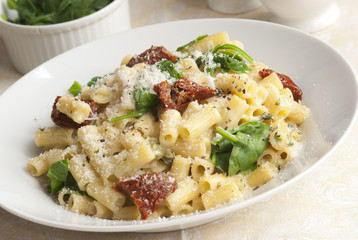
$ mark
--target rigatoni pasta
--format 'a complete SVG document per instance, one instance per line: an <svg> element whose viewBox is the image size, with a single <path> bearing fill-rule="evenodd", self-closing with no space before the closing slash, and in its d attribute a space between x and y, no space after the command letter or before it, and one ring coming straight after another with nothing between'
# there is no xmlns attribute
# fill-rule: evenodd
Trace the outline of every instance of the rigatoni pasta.
<svg viewBox="0 0 358 240"><path fill-rule="evenodd" d="M64 94L56 98L51 115L56 126L50 126L39 129L34 137L36 145L43 148L43 152L28 161L28 170L35 177L46 174L49 178L50 191L55 195L58 203L73 212L105 219L122 220L150 220L194 213L216 207L235 199L241 201L245 195L261 186L277 175L298 153L304 140L300 127L309 115L309 109L301 103L302 92L289 77L272 70L266 65L251 58L243 49L243 43L230 39L228 33L222 32L211 35L203 35L172 52L161 46L153 46L140 54L131 54L124 56L121 65L110 74L93 77L76 95Z"/></svg>

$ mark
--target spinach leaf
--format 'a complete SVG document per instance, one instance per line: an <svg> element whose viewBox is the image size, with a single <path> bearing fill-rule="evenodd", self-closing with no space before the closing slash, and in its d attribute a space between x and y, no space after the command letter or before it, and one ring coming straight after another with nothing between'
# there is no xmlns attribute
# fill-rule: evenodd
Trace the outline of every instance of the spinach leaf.
<svg viewBox="0 0 358 240"><path fill-rule="evenodd" d="M58 192L62 187L66 187L80 194L84 195L88 194L85 192L80 190L76 181L73 176L69 171L68 168L69 164L69 160L68 159L64 159L52 164L49 169L47 175L50 179L50 192L54 194Z"/></svg>
<svg viewBox="0 0 358 240"><path fill-rule="evenodd" d="M203 64L205 65L205 71L213 76L218 68L222 73L226 73L230 70L239 73L245 73L252 70L249 67L246 62L251 63L253 62L253 59L245 52L240 48L234 45L230 44L222 44L217 46L210 51L204 54L196 60L197 65L200 66Z"/></svg>
<svg viewBox="0 0 358 240"><path fill-rule="evenodd" d="M270 132L270 126L265 123L256 121L252 121L243 124L231 130L225 130L219 127L215 130L221 135L213 139L212 144L213 145L211 157L213 164L220 170L228 173L229 176L234 175L241 171L246 171L253 168L252 166L263 152L269 145L268 139Z"/></svg>
<svg viewBox="0 0 358 240"><path fill-rule="evenodd" d="M112 2L114 0L7 0L7 4L9 9L17 10L19 17L15 20L10 22L27 25L41 25L52 24L70 21L76 19L86 16L101 9Z"/></svg>
<svg viewBox="0 0 358 240"><path fill-rule="evenodd" d="M203 39L209 35L205 34L203 35L198 36L195 40L194 40L182 46L177 48L176 51L181 51L189 46L190 46Z"/></svg>
<svg viewBox="0 0 358 240"><path fill-rule="evenodd" d="M50 185L51 193L55 193L63 186L66 181L68 174L68 159L64 159L64 160L59 161L51 165L47 173L47 175L50 179Z"/></svg>
<svg viewBox="0 0 358 240"><path fill-rule="evenodd" d="M183 77L183 74L175 69L174 63L166 59L160 62L156 65L158 69L162 72L168 72L171 77L176 79L177 80Z"/></svg>
<svg viewBox="0 0 358 240"><path fill-rule="evenodd" d="M108 121L112 122L116 122L121 120L130 118L143 116L146 112L152 111L159 103L159 100L157 96L149 91L148 89L140 88L136 88L134 92L134 98L136 107L136 111L120 116L112 118Z"/></svg>
<svg viewBox="0 0 358 240"><path fill-rule="evenodd" d="M76 96L81 92L82 88L81 84L79 84L76 80L68 90L68 92L72 94L74 96Z"/></svg>

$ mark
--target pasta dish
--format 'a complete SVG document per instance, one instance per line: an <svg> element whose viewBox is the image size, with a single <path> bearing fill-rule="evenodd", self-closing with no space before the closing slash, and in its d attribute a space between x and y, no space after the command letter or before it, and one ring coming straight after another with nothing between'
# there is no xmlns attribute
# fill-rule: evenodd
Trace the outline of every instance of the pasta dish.
<svg viewBox="0 0 358 240"><path fill-rule="evenodd" d="M239 200L276 176L302 149L304 138L299 127L309 115L309 109L301 103L303 93L290 77L270 68L263 63L254 60L244 50L243 43L230 39L226 31L210 35L202 35L172 52L162 46L152 46L140 54L124 56L119 68L103 76L95 76L83 85L75 81L68 91L54 98L51 117L55 125L38 129L35 136L36 146L43 148L43 153L28 160L28 170L35 177L46 175L48 179L48 190L60 205L73 212L104 219L123 220L147 220L193 213L213 208L234 200Z"/></svg>

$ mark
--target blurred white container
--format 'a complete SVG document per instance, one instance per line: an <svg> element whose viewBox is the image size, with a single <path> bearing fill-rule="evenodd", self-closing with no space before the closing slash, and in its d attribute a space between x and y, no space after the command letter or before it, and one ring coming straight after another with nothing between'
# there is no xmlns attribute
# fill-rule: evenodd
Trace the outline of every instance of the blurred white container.
<svg viewBox="0 0 358 240"><path fill-rule="evenodd" d="M222 13L229 14L237 14L247 12L255 9L263 5L261 3L259 0L208 0L208 3L209 7L215 11Z"/></svg>
<svg viewBox="0 0 358 240"><path fill-rule="evenodd" d="M0 35L3 39L7 51L14 66L20 73L24 74L49 59L74 47L100 38L111 34L125 30L130 29L130 21L128 0L116 0L102 9L94 13L79 19L63 23L49 25L35 26L30 26L10 23L0 18ZM7 11L6 4L6 0L0 0L0 15Z"/></svg>
<svg viewBox="0 0 358 240"><path fill-rule="evenodd" d="M283 24L300 29L304 31L312 33L323 29L327 27L337 20L340 14L340 11L338 5L335 0L261 0L262 3L274 16L269 20L274 22Z"/></svg>

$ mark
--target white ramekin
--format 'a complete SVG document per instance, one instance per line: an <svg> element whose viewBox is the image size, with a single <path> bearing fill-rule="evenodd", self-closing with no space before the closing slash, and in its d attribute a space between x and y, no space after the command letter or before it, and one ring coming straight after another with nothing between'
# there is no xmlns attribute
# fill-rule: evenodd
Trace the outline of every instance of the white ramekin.
<svg viewBox="0 0 358 240"><path fill-rule="evenodd" d="M63 23L49 25L35 26L29 26L10 23L0 18L0 35L3 39L7 51L14 66L20 73L24 74L49 59L74 47L100 38L114 33L129 29L131 27L130 22L128 0L116 0L102 9L92 14L79 19ZM0 0L0 15L5 12L6 0Z"/></svg>
<svg viewBox="0 0 358 240"><path fill-rule="evenodd" d="M312 33L323 29L327 27L337 20L340 14L340 11L336 0L261 0L262 4L273 14L272 18L268 20L278 23L287 25L308 32Z"/></svg>
<svg viewBox="0 0 358 240"><path fill-rule="evenodd" d="M254 10L254 9L258 8L262 5L260 1L258 0L208 0L208 4L211 9L220 13L229 14L238 14Z"/></svg>

